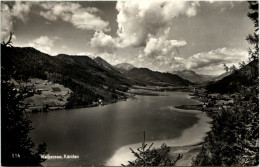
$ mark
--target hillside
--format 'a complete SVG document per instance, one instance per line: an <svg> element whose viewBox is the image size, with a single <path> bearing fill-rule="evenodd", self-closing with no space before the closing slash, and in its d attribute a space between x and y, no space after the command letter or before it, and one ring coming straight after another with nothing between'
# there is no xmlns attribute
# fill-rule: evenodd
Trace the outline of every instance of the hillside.
<svg viewBox="0 0 260 167"><path fill-rule="evenodd" d="M118 69L117 71L116 68L100 57L97 57L93 60L100 65L102 67L103 67L109 71L116 73L119 73Z"/></svg>
<svg viewBox="0 0 260 167"><path fill-rule="evenodd" d="M94 60L91 58L87 56L81 56L67 55L63 55L62 58L59 54L57 57L58 57L64 61L68 62L68 59L72 60L74 66L79 66L88 72L92 74L98 75L102 77L108 82L110 83L110 85L114 83L112 82L119 82L127 85L131 85L132 83L129 79L128 81L124 75L123 75L118 71L111 65L103 59L99 57L95 58Z"/></svg>
<svg viewBox="0 0 260 167"><path fill-rule="evenodd" d="M198 74L191 70L184 70L180 71L176 71L170 72L177 75L182 78L191 81L189 82L197 83L201 83L207 81L209 81L214 78L214 76L206 75L204 75Z"/></svg>
<svg viewBox="0 0 260 167"><path fill-rule="evenodd" d="M147 68L134 68L130 70L125 72L125 75L138 81L145 84L150 85L162 85L181 86L187 86L191 84L193 84L187 80L183 79L180 77L174 74L168 73L164 73L152 71Z"/></svg>
<svg viewBox="0 0 260 167"><path fill-rule="evenodd" d="M241 69L237 70L231 74L218 81L210 83L207 87L207 90L210 92L228 93L232 93L236 92L241 89L242 86L251 86L257 83L258 81L258 71L254 70L257 69L254 67L258 67L258 61L253 61L243 67Z"/></svg>
<svg viewBox="0 0 260 167"><path fill-rule="evenodd" d="M68 102L67 106L68 108L76 106L90 105L100 99L104 101L104 103L109 103L115 101L126 97L121 91L126 91L129 86L130 81L122 76L113 73L97 63L89 57L85 56L77 56L59 55L53 57L47 54L41 52L33 48L27 47L28 48L9 47L1 46L2 52L2 67L12 71L12 70L16 71L15 74L15 79L22 80L26 80L30 78L34 78L47 79L54 82L61 84L69 88L73 91L72 95L68 98Z"/></svg>
<svg viewBox="0 0 260 167"><path fill-rule="evenodd" d="M109 103L117 101L117 100L126 98L126 96L123 92L127 91L132 85L139 85L146 86L144 85L169 86L167 85L176 86L187 86L191 84L189 81L185 80L174 74L157 72L152 71L146 68L134 68L120 72L114 67L100 57L95 58L94 60L87 56L81 56L61 54L54 56L48 55L30 47L21 48L17 47L6 47L2 45L1 47L2 51L2 67L15 72L14 79L26 81L31 78L38 78L44 80L48 80L65 86L72 90L72 94L68 99L67 108L78 106L84 106L91 105L101 99L105 103Z"/></svg>
<svg viewBox="0 0 260 167"><path fill-rule="evenodd" d="M217 81L222 79L231 74L231 72L229 71L227 72L226 72L218 76L213 78L212 81Z"/></svg>

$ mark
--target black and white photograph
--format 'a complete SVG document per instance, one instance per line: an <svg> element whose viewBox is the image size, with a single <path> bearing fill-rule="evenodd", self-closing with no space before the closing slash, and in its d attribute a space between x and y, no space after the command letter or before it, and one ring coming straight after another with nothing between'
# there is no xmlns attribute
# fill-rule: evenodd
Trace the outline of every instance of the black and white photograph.
<svg viewBox="0 0 260 167"><path fill-rule="evenodd" d="M129 0L107 1L54 1L50 0L32 1L1 0L1 151L1 166L44 166L48 167L81 166L259 166L259 1L225 1Z"/></svg>

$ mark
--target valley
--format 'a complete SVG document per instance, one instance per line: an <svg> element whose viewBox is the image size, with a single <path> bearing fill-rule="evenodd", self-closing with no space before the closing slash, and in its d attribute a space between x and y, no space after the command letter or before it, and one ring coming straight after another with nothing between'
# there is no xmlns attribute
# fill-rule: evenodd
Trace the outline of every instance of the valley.
<svg viewBox="0 0 260 167"><path fill-rule="evenodd" d="M10 71L16 71L12 78L17 81L26 83L34 78L38 78L40 80L45 80L41 83L54 83L62 85L70 90L70 96L63 100L67 101L64 108L70 108L92 106L96 106L100 100L104 105L126 99L129 95L128 90L136 86L147 87L151 86L158 90L159 86L161 90L175 90L184 89L195 84L174 74L157 72L142 68L130 68L122 72L115 67L111 65L101 58L99 57L92 59L87 56L73 56L62 54L55 56L51 56L41 52L33 48L25 48L13 47L11 48L2 46L2 57L3 67ZM38 103L33 100L28 100L32 103ZM38 104L29 104L33 106ZM60 107L64 107L63 103Z"/></svg>
<svg viewBox="0 0 260 167"><path fill-rule="evenodd" d="M1 165L6 166L208 166L259 166L259 13L259 1L146 1L32 1L6 1L1 2Z"/></svg>

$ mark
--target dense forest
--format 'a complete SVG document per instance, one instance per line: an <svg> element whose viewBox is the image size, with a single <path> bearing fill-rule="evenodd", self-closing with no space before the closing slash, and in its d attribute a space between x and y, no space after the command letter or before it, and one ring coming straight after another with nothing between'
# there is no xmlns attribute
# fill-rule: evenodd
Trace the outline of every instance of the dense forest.
<svg viewBox="0 0 260 167"><path fill-rule="evenodd" d="M248 13L248 17L254 22L255 28L255 32L247 37L248 42L253 45L254 49L249 49L250 62L246 65L242 63L241 68L235 71L230 75L217 82L212 84L207 87L210 92L216 92L228 94L231 93L235 94L234 103L230 109L223 109L221 113L214 117L212 130L210 131L201 151L194 163L199 166L229 166L233 165L244 166L254 166L259 165L259 72L258 74L259 69L258 26L258 1L249 1L249 8L252 10Z"/></svg>

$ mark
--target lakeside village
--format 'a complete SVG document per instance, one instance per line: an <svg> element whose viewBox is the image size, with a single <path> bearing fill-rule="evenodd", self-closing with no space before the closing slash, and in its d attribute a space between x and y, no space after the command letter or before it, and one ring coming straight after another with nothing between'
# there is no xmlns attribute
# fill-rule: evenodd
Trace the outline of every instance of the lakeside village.
<svg viewBox="0 0 260 167"><path fill-rule="evenodd" d="M38 78L32 78L27 81L27 82L20 80L15 80L12 78L9 82L13 84L14 85L14 89L18 91L22 88L26 88L28 92L27 93L27 98L25 98L23 102L26 106L26 111L29 112L46 112L52 110L56 110L65 109L67 101L67 100L71 95L73 92L72 90L60 84L52 82L47 80L43 80ZM93 101L91 105L85 106L75 106L75 108L78 107L92 107L97 106L109 104L101 99L97 99L97 101ZM110 103L112 103L117 101L113 101Z"/></svg>
<svg viewBox="0 0 260 167"><path fill-rule="evenodd" d="M26 111L29 112L45 112L51 110L53 110L64 109L67 102L67 98L69 98L72 91L68 88L64 87L64 86L57 83L54 83L50 81L36 78L31 78L33 79L30 79L26 82L18 80L11 79L10 82L14 85L14 89L18 90L22 88L22 87L26 87L26 88L28 92L28 97L24 99L23 103L26 105Z"/></svg>
<svg viewBox="0 0 260 167"><path fill-rule="evenodd" d="M193 99L199 100L202 104L200 105L186 105L175 107L178 108L182 109L199 110L205 112L209 115L211 116L219 114L224 109L228 109L232 107L234 102L234 100L238 95L234 93L235 94L229 94L211 93L207 93L206 89L202 87L189 87L189 92L191 92L193 93L189 95L191 95Z"/></svg>
<svg viewBox="0 0 260 167"><path fill-rule="evenodd" d="M26 106L26 111L29 112L46 112L52 110L56 110L65 109L66 103L72 92L71 89L67 88L60 84L51 82L51 81L39 79L37 78L33 78L28 80L28 82L21 81L17 81L13 79L10 80L11 83L14 84L14 89L18 90L22 88L22 87L26 87L28 94L29 97L25 98L23 102ZM103 101L99 98L97 102L93 102L93 106L103 105Z"/></svg>

